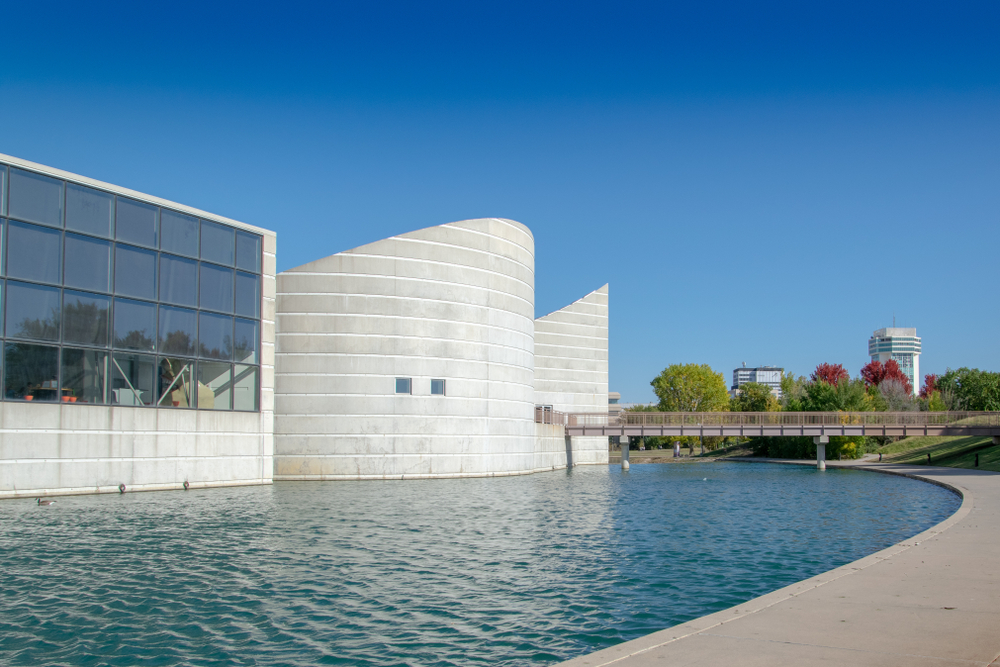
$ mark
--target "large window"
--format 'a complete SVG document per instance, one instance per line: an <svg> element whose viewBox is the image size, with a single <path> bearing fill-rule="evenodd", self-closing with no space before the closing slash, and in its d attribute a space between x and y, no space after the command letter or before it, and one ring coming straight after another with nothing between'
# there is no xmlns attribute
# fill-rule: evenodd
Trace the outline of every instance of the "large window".
<svg viewBox="0 0 1000 667"><path fill-rule="evenodd" d="M3 400L251 411L259 410L260 358L261 236L220 223L0 163L0 323Z"/></svg>

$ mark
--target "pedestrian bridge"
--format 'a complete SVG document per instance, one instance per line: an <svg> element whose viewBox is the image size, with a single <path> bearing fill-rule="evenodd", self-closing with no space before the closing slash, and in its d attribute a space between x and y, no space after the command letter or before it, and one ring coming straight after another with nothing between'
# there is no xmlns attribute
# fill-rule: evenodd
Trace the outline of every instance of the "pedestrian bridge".
<svg viewBox="0 0 1000 667"><path fill-rule="evenodd" d="M627 436L631 437L676 436L740 436L744 437L773 436L890 436L901 437L923 435L946 436L1000 436L1000 412L777 412L755 413L733 412L677 412L673 413L623 412L616 416L600 413L563 413L546 410L536 410L536 422L564 424L566 436Z"/></svg>

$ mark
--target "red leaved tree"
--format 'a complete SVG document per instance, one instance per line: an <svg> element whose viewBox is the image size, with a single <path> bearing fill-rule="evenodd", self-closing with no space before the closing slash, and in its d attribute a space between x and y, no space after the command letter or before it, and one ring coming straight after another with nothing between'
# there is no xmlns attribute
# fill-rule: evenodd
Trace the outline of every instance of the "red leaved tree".
<svg viewBox="0 0 1000 667"><path fill-rule="evenodd" d="M937 374L928 374L924 376L924 384L920 391L920 398L928 398L933 392L937 390L936 384L937 380Z"/></svg>
<svg viewBox="0 0 1000 667"><path fill-rule="evenodd" d="M907 376L903 373L898 364L894 359L889 359L884 364L876 360L873 361L863 367L860 372L862 378L869 387L873 386L877 387L883 382L887 380L895 380L900 382L907 393L912 393L912 386Z"/></svg>
<svg viewBox="0 0 1000 667"><path fill-rule="evenodd" d="M833 386L838 385L841 381L845 381L849 380L849 374L841 364L835 364L821 363L816 368L811 377L812 382L821 381Z"/></svg>

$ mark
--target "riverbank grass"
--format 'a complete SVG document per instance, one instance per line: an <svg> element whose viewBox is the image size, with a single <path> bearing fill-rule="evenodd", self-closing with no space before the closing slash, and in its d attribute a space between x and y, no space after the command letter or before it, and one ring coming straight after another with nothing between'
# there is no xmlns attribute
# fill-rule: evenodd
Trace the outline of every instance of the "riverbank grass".
<svg viewBox="0 0 1000 667"><path fill-rule="evenodd" d="M927 464L927 454L931 454L931 465L949 467L974 469L976 456L979 455L979 469L1000 472L1000 446L993 445L991 437L975 437L921 436L907 438L886 445L876 450L876 454L882 453L884 462L915 464Z"/></svg>

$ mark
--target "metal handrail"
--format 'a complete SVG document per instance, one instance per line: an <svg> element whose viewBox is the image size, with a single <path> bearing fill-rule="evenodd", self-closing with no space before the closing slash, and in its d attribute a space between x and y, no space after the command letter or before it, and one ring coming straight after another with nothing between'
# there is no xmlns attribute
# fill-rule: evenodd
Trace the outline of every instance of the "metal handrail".
<svg viewBox="0 0 1000 667"><path fill-rule="evenodd" d="M564 415L565 420L545 423L564 423L569 426L743 426L853 425L892 426L937 426L951 424L974 426L1000 426L1000 412L912 412L738 412L623 412L613 416L603 413L571 413Z"/></svg>
<svg viewBox="0 0 1000 667"><path fill-rule="evenodd" d="M563 412L552 410L553 409L535 407L535 423L545 424L567 425L567 414Z"/></svg>

